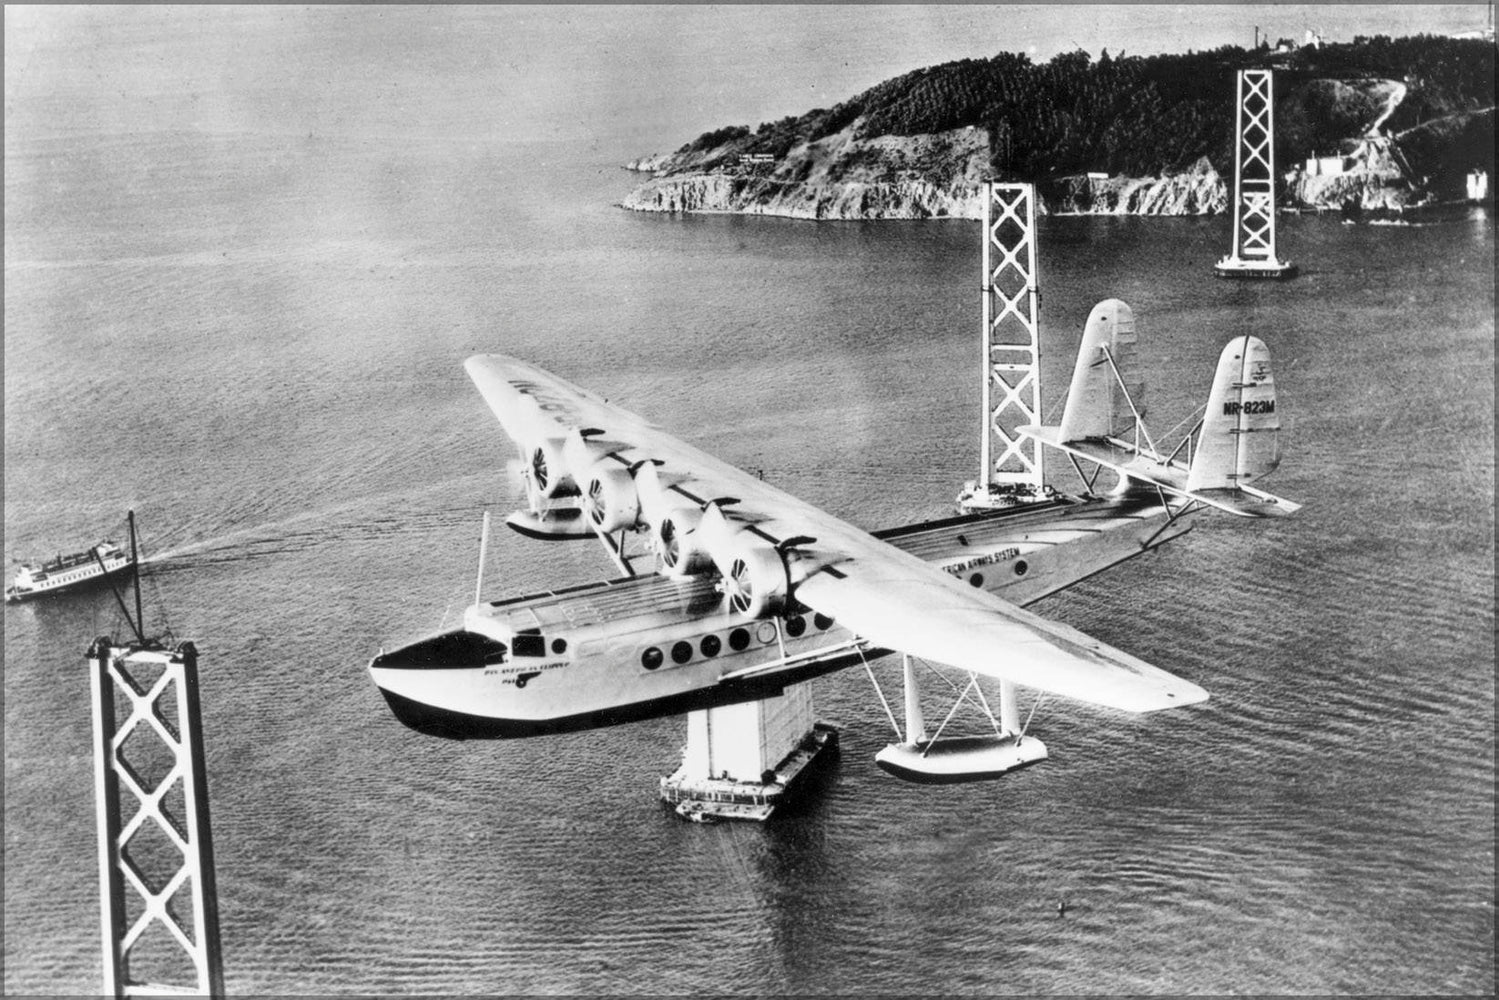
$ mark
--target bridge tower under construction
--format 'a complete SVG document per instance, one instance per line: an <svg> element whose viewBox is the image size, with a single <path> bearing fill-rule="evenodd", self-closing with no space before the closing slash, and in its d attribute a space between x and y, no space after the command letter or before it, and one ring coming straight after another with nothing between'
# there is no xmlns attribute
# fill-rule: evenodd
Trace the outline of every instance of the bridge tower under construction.
<svg viewBox="0 0 1499 1000"><path fill-rule="evenodd" d="M1277 279L1291 277L1296 273L1295 265L1277 258L1275 204L1273 73L1265 68L1238 71L1236 84L1235 157L1232 242L1230 252L1215 265L1215 274L1224 278Z"/></svg>
<svg viewBox="0 0 1499 1000"><path fill-rule="evenodd" d="M89 648L94 729L95 793L97 813L104 981L103 996L168 995L224 996L218 913L199 698L196 648L186 641L169 650L153 640L118 646L108 637L100 637Z"/></svg>
<svg viewBox="0 0 1499 1000"><path fill-rule="evenodd" d="M1039 304L1035 196L1034 186L1027 183L992 183L986 186L982 256L982 415L979 479L966 484L957 501L963 510L991 509L1042 500L1046 497L1041 445L1016 433L1018 426L1041 423Z"/></svg>

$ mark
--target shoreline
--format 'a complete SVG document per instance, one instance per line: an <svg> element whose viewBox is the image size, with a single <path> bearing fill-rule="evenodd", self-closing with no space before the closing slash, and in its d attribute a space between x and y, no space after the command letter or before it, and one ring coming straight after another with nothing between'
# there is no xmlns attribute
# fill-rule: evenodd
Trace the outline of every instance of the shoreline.
<svg viewBox="0 0 1499 1000"><path fill-rule="evenodd" d="M624 210L660 214L767 216L815 221L982 220L982 185L940 187L925 181L879 182L825 182L813 185L731 173L687 173L664 175L627 165L623 169L654 175L613 205ZM1095 180L1068 176L1037 184L1037 207L1039 215L1080 216L1201 217L1231 212L1230 187L1211 168L1155 177ZM1310 200L1283 193L1276 214L1319 214L1346 212L1397 217L1436 209L1492 204L1493 200L1439 199L1402 178L1370 171L1346 174L1347 185Z"/></svg>

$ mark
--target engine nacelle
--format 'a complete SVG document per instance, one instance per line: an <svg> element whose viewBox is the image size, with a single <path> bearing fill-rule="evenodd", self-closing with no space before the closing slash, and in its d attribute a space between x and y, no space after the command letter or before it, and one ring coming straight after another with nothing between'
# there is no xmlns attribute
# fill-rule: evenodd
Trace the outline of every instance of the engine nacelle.
<svg viewBox="0 0 1499 1000"><path fill-rule="evenodd" d="M576 493L576 484L569 472L564 455L564 439L544 439L530 448L527 455L525 473L534 489L541 497L549 499Z"/></svg>
<svg viewBox="0 0 1499 1000"><path fill-rule="evenodd" d="M591 523L601 531L609 532L633 526L639 521L640 501L634 480L627 468L615 461L607 459L595 464L590 472L584 492L584 507Z"/></svg>
<svg viewBox="0 0 1499 1000"><path fill-rule="evenodd" d="M724 576L724 588L732 610L753 620L779 615L786 608L790 589L786 565L781 553L772 544L742 533L731 545Z"/></svg>
<svg viewBox="0 0 1499 1000"><path fill-rule="evenodd" d="M663 574L672 577L683 577L705 571L715 565L699 533L703 515L699 507L677 506L668 510L655 527L655 542L663 564Z"/></svg>

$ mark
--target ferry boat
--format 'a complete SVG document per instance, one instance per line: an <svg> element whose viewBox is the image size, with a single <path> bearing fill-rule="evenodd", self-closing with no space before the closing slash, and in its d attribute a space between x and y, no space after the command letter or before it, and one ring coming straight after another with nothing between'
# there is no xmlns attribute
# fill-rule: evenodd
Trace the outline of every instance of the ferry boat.
<svg viewBox="0 0 1499 1000"><path fill-rule="evenodd" d="M6 590L6 603L13 603L75 589L130 569L135 561L112 541L105 540L82 552L59 556L40 565L23 564L16 574L13 584Z"/></svg>

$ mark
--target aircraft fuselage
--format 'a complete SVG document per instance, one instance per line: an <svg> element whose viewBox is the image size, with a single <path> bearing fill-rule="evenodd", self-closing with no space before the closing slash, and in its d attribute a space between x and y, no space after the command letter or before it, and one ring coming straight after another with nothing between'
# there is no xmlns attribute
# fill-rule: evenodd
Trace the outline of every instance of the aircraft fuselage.
<svg viewBox="0 0 1499 1000"><path fill-rule="evenodd" d="M511 738L599 727L773 696L786 686L884 654L829 619L794 605L778 616L751 620L732 611L712 572L679 579L649 574L477 605L468 609L462 628L439 633L374 657L368 669L399 720L420 732L454 738ZM1062 496L1049 503L983 513L874 533L879 538L1015 604L1027 604L1191 530L1182 516L1170 521L1155 492L1146 495L1087 500Z"/></svg>

